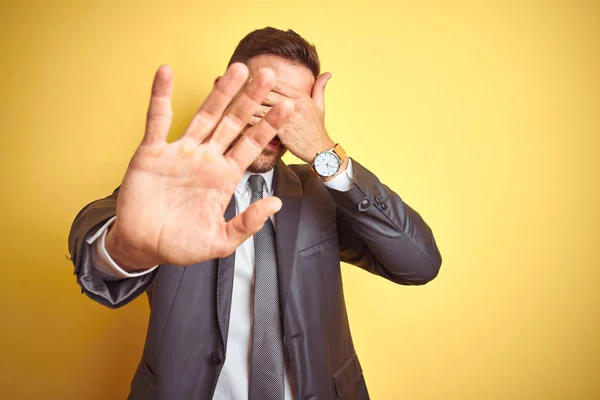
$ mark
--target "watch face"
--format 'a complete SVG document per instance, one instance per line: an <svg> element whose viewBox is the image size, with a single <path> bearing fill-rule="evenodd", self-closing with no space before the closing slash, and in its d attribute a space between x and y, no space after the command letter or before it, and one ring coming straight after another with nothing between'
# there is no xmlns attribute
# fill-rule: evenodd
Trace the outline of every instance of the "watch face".
<svg viewBox="0 0 600 400"><path fill-rule="evenodd" d="M339 158L335 154L331 152L324 152L319 154L316 158L314 162L314 166L315 170L318 174L322 176L327 177L331 176L338 172L341 162Z"/></svg>

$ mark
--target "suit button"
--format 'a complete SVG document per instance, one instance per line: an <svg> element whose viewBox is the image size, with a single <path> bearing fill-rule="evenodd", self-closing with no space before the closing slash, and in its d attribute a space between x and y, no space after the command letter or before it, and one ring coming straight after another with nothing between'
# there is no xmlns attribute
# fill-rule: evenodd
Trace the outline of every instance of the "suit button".
<svg viewBox="0 0 600 400"><path fill-rule="evenodd" d="M216 353L214 353L211 355L211 359L212 363L217 365L221 364L223 360L220 354Z"/></svg>
<svg viewBox="0 0 600 400"><path fill-rule="evenodd" d="M383 210L387 210L388 208L388 204L385 202L381 203L380 205Z"/></svg>
<svg viewBox="0 0 600 400"><path fill-rule="evenodd" d="M363 211L367 210L370 206L371 205L371 201L368 198L364 198L364 199L360 201L358 207L359 211Z"/></svg>
<svg viewBox="0 0 600 400"><path fill-rule="evenodd" d="M377 203L381 204L383 201L382 197L380 195L376 195L374 199L376 203Z"/></svg>

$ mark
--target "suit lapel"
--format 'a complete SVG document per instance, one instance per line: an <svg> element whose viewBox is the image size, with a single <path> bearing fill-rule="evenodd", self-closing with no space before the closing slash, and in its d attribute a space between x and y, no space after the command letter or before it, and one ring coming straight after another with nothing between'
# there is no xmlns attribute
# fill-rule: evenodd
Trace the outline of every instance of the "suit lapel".
<svg viewBox="0 0 600 400"><path fill-rule="evenodd" d="M294 270L297 250L297 240L302 207L302 185L297 175L280 160L276 166L274 178L274 194L282 200L283 205L280 211L275 215L276 251L281 310L285 313L291 278ZM235 269L235 252L230 255L218 260L218 267L216 293L217 318L223 344L226 350L231 304L232 291ZM235 197L232 198L225 212L225 218L227 222L235 216L236 208Z"/></svg>
<svg viewBox="0 0 600 400"><path fill-rule="evenodd" d="M231 302L234 276L235 270L234 266L235 260L235 250L231 255L218 259L218 266L216 290L216 297L217 317L224 348L227 349L227 336L228 332L231 307ZM235 197L232 197L225 213L225 220L228 221L235 216L236 206Z"/></svg>
<svg viewBox="0 0 600 400"><path fill-rule="evenodd" d="M280 211L275 215L276 249L280 295L281 312L285 314L291 279L296 262L297 242L302 206L302 185L300 180L296 174L280 160L275 168L274 185L274 194L282 200L283 205Z"/></svg>

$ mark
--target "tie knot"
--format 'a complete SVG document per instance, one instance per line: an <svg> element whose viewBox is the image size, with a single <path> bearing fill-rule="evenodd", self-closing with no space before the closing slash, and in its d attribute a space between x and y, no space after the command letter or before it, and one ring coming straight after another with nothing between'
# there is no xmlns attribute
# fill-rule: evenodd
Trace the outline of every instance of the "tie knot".
<svg viewBox="0 0 600 400"><path fill-rule="evenodd" d="M265 185L265 181L262 175L256 174L254 174L249 176L248 180L248 184L252 195L258 195L262 198L264 183Z"/></svg>

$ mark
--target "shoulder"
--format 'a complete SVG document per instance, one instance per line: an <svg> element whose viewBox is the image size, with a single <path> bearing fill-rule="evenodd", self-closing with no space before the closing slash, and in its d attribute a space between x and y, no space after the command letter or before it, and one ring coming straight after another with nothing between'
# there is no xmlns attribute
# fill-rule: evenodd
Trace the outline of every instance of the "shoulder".
<svg viewBox="0 0 600 400"><path fill-rule="evenodd" d="M303 190L304 197L314 197L320 199L320 202L324 200L329 201L329 194L326 187L318 176L314 172L308 164L290 164L288 166L301 182Z"/></svg>
<svg viewBox="0 0 600 400"><path fill-rule="evenodd" d="M288 166L301 182L304 190L305 191L311 192L316 190L318 192L326 192L326 188L323 184L322 180L317 176L308 164L292 164Z"/></svg>
<svg viewBox="0 0 600 400"><path fill-rule="evenodd" d="M291 164L287 166L298 176L298 177L303 183L311 181L317 179L314 173L308 164Z"/></svg>

